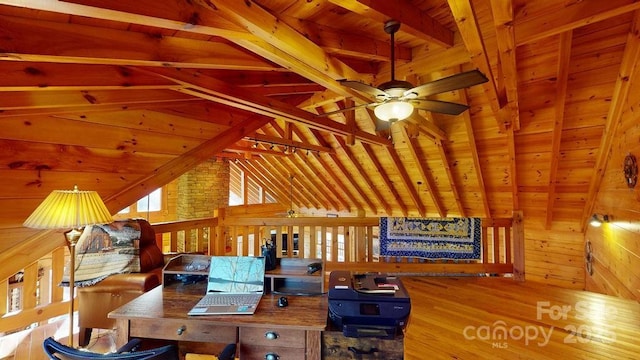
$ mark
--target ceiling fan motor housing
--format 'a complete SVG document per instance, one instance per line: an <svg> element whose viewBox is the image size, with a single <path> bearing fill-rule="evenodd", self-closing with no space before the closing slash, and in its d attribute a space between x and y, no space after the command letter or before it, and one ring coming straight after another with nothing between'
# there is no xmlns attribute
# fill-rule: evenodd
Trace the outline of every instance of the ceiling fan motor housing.
<svg viewBox="0 0 640 360"><path fill-rule="evenodd" d="M413 87L413 85L407 81L397 80L393 80L389 81L382 84L377 88L385 92L392 98L399 98L404 95L405 92Z"/></svg>

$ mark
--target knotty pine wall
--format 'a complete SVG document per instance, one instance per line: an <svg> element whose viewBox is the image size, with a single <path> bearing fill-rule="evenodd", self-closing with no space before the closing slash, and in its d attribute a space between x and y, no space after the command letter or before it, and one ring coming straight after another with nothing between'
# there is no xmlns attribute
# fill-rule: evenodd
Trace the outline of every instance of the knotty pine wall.
<svg viewBox="0 0 640 360"><path fill-rule="evenodd" d="M586 289L592 291L640 301L640 186L630 189L626 184L623 170L624 158L628 153L640 158L640 116L639 112L640 94L640 77L636 72L632 79L626 109L617 128L611 148L609 159L597 197L594 212L611 216L610 222L598 228L588 226L585 233L585 240L592 242L593 265L594 271L593 275L586 274Z"/></svg>

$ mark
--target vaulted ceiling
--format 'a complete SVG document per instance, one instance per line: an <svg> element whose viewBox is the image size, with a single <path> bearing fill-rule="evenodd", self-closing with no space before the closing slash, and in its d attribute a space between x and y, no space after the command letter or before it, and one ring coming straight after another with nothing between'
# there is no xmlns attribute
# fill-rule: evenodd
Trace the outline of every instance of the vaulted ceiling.
<svg viewBox="0 0 640 360"><path fill-rule="evenodd" d="M553 221L584 221L590 213L610 147L613 130L625 106L628 81L638 58L638 3L630 0L589 1L521 0L306 0L216 1L0 0L0 216L3 228L16 228L52 189L78 187L98 190L113 213L210 158L232 162L284 204L289 204L289 180L293 181L293 207L302 214L334 212L376 216L455 216L508 217L517 209L549 226ZM340 80L355 80L378 86L392 76L416 85L477 68L490 80L483 84L433 95L431 99L467 104L469 109L456 117L417 109L410 118L379 130L371 106L372 97L342 85ZM395 37L395 70L391 66L390 39L383 26L391 18L402 23ZM354 105L355 109L325 115Z"/></svg>

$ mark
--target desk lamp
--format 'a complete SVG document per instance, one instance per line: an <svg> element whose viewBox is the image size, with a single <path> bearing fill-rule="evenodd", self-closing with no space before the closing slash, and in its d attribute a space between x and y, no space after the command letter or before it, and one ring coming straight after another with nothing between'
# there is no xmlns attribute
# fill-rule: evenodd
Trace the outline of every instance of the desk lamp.
<svg viewBox="0 0 640 360"><path fill-rule="evenodd" d="M69 289L70 293L69 310L69 320L70 324L68 344L73 348L73 328L75 280L75 250L76 244L82 233L82 228L88 225L101 224L113 222L111 215L97 192L93 191L80 191L76 185L73 190L55 190L51 193L47 197L23 223L25 227L40 229L72 229L65 233L69 246L70 253L69 270Z"/></svg>

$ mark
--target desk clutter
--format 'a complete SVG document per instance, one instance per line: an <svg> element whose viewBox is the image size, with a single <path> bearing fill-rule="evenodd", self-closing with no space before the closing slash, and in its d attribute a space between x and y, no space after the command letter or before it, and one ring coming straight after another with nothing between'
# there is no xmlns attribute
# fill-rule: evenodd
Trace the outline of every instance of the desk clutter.
<svg viewBox="0 0 640 360"><path fill-rule="evenodd" d="M322 269L322 259L280 258L276 267L269 270L267 266L268 260L265 256L265 294L272 293L286 295L324 295L324 281ZM209 255L181 254L171 259L163 269L163 283L164 287L178 284L187 285L201 282L206 284L211 259Z"/></svg>

